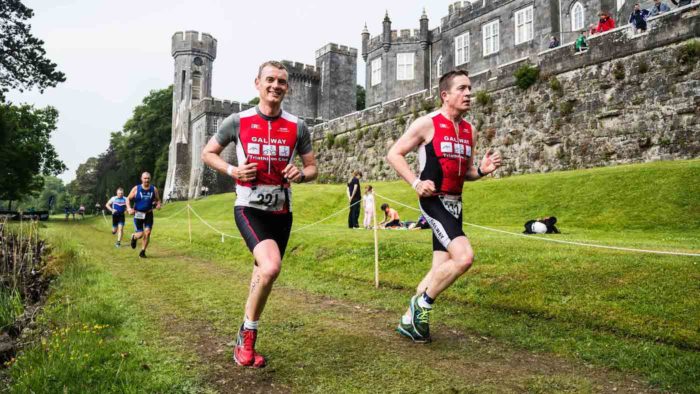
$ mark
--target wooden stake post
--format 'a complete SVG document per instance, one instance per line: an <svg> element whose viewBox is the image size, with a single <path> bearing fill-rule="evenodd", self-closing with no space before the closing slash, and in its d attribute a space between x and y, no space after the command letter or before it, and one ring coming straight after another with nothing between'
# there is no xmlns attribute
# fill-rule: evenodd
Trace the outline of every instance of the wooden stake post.
<svg viewBox="0 0 700 394"><path fill-rule="evenodd" d="M375 268L375 287L379 289L379 273L378 250L378 238L377 219L376 205L373 198L373 208L372 206L373 214L373 220L374 242L374 246Z"/></svg>

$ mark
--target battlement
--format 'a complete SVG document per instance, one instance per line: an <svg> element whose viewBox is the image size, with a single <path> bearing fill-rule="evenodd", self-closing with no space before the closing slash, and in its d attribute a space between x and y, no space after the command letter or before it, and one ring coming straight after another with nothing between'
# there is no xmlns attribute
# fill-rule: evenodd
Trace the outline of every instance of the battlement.
<svg viewBox="0 0 700 394"><path fill-rule="evenodd" d="M473 3L466 1L458 1L448 6L448 15L442 18L441 19L441 26L446 27L453 27L486 14L502 6L502 2L496 1L479 2Z"/></svg>
<svg viewBox="0 0 700 394"><path fill-rule="evenodd" d="M420 29L401 29L399 30L391 30L391 41L392 45L394 44L411 43L416 43L420 42ZM376 36L370 38L367 49L368 53L370 53L378 49L382 48L383 42L382 35Z"/></svg>
<svg viewBox="0 0 700 394"><path fill-rule="evenodd" d="M219 100L209 97L207 97L202 99L192 107L192 118L193 120L204 114L209 114L211 113L223 116L227 116L233 113L237 113L253 107L254 105L246 103L242 103L237 101Z"/></svg>
<svg viewBox="0 0 700 394"><path fill-rule="evenodd" d="M358 49L354 48L343 45L339 45L334 43L329 43L320 48L315 53L316 59L330 52L338 53L339 54L353 57L357 57Z"/></svg>
<svg viewBox="0 0 700 394"><path fill-rule="evenodd" d="M202 33L195 31L186 31L184 32L177 32L172 36L171 53L173 57L174 57L182 53L191 53L193 52L209 58L210 60L214 60L216 58L217 46L217 41L214 37L207 33Z"/></svg>
<svg viewBox="0 0 700 394"><path fill-rule="evenodd" d="M291 61L287 60L282 60L281 62L287 69L290 78L296 78L308 80L316 81L320 80L320 73L316 66Z"/></svg>

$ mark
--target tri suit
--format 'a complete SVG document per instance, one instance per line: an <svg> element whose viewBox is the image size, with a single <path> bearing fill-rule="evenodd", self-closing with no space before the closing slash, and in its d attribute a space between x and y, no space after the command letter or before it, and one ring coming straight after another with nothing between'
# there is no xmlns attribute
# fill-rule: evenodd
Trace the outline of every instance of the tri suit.
<svg viewBox="0 0 700 394"><path fill-rule="evenodd" d="M126 197L120 197L114 196L109 200L108 204L111 204L112 210L112 214L113 228L117 228L119 225L124 226L125 221L126 201Z"/></svg>
<svg viewBox="0 0 700 394"><path fill-rule="evenodd" d="M282 172L288 164L292 163L295 154L304 155L312 151L310 135L304 122L295 116L283 111L277 117L270 117L262 114L257 106L239 113L230 115L221 124L215 136L217 142L224 147L231 143L235 143L237 163L257 163L257 172L254 180L245 182L238 180L236 184L236 199L234 207L234 217L237 226L251 252L263 240L271 239L276 242L283 257L288 242L292 224L292 195L289 181L283 176Z"/></svg>
<svg viewBox="0 0 700 394"><path fill-rule="evenodd" d="M429 114L433 121L434 133L432 140L419 147L420 179L434 181L436 192L434 196L419 198L419 204L422 212L433 232L433 251L446 251L449 243L456 238L465 235L462 229L462 191L465 178L468 168L468 161L472 154L474 143L474 138L471 124L464 120L460 120L457 126L459 132L455 132L455 124L438 111Z"/></svg>
<svg viewBox="0 0 700 394"><path fill-rule="evenodd" d="M155 201L155 185L150 185L146 190L139 183L134 200L135 203L134 208L135 211L134 218L135 233L143 232L145 228L152 229L154 220L153 217L153 205Z"/></svg>

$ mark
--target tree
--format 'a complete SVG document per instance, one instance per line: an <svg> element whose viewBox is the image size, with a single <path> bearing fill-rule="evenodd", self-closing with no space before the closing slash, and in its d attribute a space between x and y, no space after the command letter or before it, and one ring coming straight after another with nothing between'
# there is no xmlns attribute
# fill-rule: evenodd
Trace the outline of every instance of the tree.
<svg viewBox="0 0 700 394"><path fill-rule="evenodd" d="M361 110L365 109L365 99L366 93L365 88L360 85L356 85L356 110Z"/></svg>
<svg viewBox="0 0 700 394"><path fill-rule="evenodd" d="M9 200L11 207L11 202L17 200L26 195L33 195L42 189L44 181L43 175L57 175L66 170L64 163L60 160L50 140L51 134L55 129L58 116L57 110L51 107L37 109L29 105L16 106L11 104L0 104L0 200Z"/></svg>
<svg viewBox="0 0 700 394"><path fill-rule="evenodd" d="M0 103L5 101L5 93L15 88L21 91L35 87L41 92L48 87L54 87L60 82L65 82L65 75L61 72L56 70L57 65L45 57L46 53L43 47L44 42L31 34L30 30L31 26L27 22L33 15L33 11L22 4L21 0L1 0L0 5Z"/></svg>
<svg viewBox="0 0 700 394"><path fill-rule="evenodd" d="M260 99L259 97L255 97L250 100L249 100L248 104L255 105L259 104Z"/></svg>

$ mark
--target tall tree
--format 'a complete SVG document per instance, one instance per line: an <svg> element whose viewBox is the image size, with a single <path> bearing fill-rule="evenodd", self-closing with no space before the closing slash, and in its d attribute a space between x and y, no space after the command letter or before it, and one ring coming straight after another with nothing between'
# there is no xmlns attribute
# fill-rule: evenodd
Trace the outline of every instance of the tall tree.
<svg viewBox="0 0 700 394"><path fill-rule="evenodd" d="M365 102L366 92L364 87L360 85L356 85L356 110L361 110L365 109L366 104Z"/></svg>
<svg viewBox="0 0 700 394"><path fill-rule="evenodd" d="M34 194L42 189L44 181L43 175L57 175L66 170L64 163L60 160L50 140L51 134L56 128L58 114L57 110L51 107L36 110L33 106L27 105L16 106L9 104L0 104L0 200L16 201L24 196Z"/></svg>
<svg viewBox="0 0 700 394"><path fill-rule="evenodd" d="M17 89L21 91L35 87L41 92L48 87L54 87L57 83L65 81L65 75L61 72L56 70L57 65L45 57L46 53L43 41L33 36L30 31L31 27L27 22L33 15L33 11L22 4L21 0L1 0L0 5L0 102L5 102L5 93L12 89Z"/></svg>

